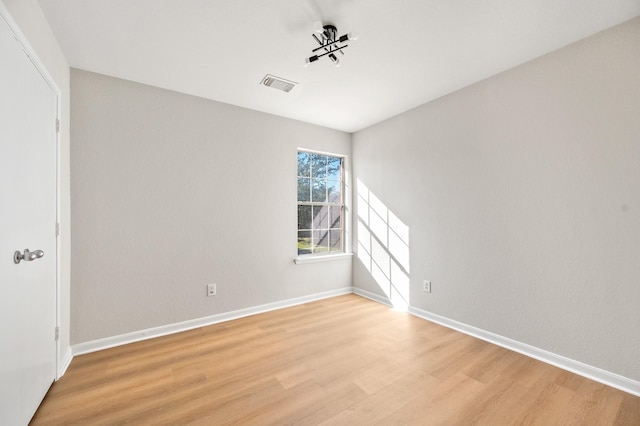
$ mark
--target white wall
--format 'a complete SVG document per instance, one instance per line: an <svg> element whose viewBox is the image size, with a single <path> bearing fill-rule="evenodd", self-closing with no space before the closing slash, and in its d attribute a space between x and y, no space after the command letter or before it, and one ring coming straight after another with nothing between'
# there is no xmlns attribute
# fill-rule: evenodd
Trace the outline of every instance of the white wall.
<svg viewBox="0 0 640 426"><path fill-rule="evenodd" d="M354 183L359 180L409 228L410 269L410 305L640 381L640 98L640 17L359 132L353 136ZM385 293L363 263L363 248L354 263L354 286L381 294ZM432 294L422 293L422 279L432 280ZM386 262L383 252L374 255Z"/></svg>
<svg viewBox="0 0 640 426"><path fill-rule="evenodd" d="M225 104L79 70L72 70L72 192L73 232L72 344L83 342L351 286L351 259L295 266L297 217L296 194L297 147L350 155L351 135ZM205 297L205 285L217 283L217 297Z"/></svg>
<svg viewBox="0 0 640 426"><path fill-rule="evenodd" d="M60 194L59 198L61 231L59 239L60 250L58 254L60 267L59 273L60 309L60 334L58 359L63 363L70 361L71 354L70 345L70 229L70 137L70 100L69 67L63 54L39 6L35 0L2 0L7 9L34 50L37 56L55 82L61 93L61 105L60 118L61 122L60 143Z"/></svg>

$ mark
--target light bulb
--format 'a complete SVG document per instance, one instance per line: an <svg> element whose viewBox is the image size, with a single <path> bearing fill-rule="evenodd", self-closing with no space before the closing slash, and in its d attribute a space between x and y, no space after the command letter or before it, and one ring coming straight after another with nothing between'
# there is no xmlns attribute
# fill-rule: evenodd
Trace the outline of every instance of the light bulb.
<svg viewBox="0 0 640 426"><path fill-rule="evenodd" d="M317 55L312 56L307 58L305 58L305 67L306 67L311 63L317 61L319 59Z"/></svg>

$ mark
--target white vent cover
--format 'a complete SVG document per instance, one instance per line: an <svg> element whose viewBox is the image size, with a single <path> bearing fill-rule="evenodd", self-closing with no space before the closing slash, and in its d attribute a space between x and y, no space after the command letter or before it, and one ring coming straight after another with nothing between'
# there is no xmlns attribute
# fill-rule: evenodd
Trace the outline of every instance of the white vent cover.
<svg viewBox="0 0 640 426"><path fill-rule="evenodd" d="M260 84L276 89L287 92L290 92L298 83L284 79L282 78L267 74L262 80Z"/></svg>

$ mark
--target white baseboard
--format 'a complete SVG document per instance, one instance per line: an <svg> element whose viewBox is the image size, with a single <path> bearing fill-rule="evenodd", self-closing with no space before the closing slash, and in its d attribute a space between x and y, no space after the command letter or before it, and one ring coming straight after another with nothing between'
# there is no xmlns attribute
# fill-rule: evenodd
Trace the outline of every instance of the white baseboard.
<svg viewBox="0 0 640 426"><path fill-rule="evenodd" d="M72 345L72 352L73 356L85 354L126 344L185 331L192 329L215 324L240 318L315 301L346 294L353 293L352 287L345 287L340 289L304 296L233 311L167 325L147 329L110 337Z"/></svg>
<svg viewBox="0 0 640 426"><path fill-rule="evenodd" d="M590 379L640 397L640 382L610 372L530 345L477 328L415 307L409 307L408 312L423 319L436 323L508 349Z"/></svg>
<svg viewBox="0 0 640 426"><path fill-rule="evenodd" d="M385 305L389 306L393 306L391 302L388 298L366 290L355 287L353 287L353 293L372 300Z"/></svg>
<svg viewBox="0 0 640 426"><path fill-rule="evenodd" d="M69 347L66 351L62 358L59 360L57 376L56 375L56 380L58 380L64 375L70 364L73 358L73 355L72 348Z"/></svg>
<svg viewBox="0 0 640 426"><path fill-rule="evenodd" d="M59 378L63 375L75 355L80 355L126 344L149 339L253 315L333 297L346 294L353 293L388 306L393 306L388 298L356 287L345 287L339 289L257 306L177 323L124 334L73 345L65 355L59 366ZM414 307L409 306L408 312L413 315L461 332L563 369L587 378L640 397L640 382L607 371L521 342Z"/></svg>

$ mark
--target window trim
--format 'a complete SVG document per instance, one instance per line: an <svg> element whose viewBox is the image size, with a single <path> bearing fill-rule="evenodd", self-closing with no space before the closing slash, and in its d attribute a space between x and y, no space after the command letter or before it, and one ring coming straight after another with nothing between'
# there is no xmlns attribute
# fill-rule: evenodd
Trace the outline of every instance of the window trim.
<svg viewBox="0 0 640 426"><path fill-rule="evenodd" d="M351 235L351 212L350 169L349 156L346 154L310 149L302 147L297 147L295 153L296 169L296 173L294 181L297 187L298 170L297 165L298 154L302 152L340 158L342 163L341 191L342 201L342 250L303 254L297 254L297 247L294 263L298 264L305 263L311 263L349 258L353 255L351 248L350 233ZM296 196L296 210L300 204ZM296 235L298 235L297 222L296 220Z"/></svg>
<svg viewBox="0 0 640 426"><path fill-rule="evenodd" d="M354 254L350 252L345 252L333 253L329 252L325 254L322 253L318 254L313 254L301 255L295 258L294 261L295 264L299 264L312 263L337 260L351 258Z"/></svg>

